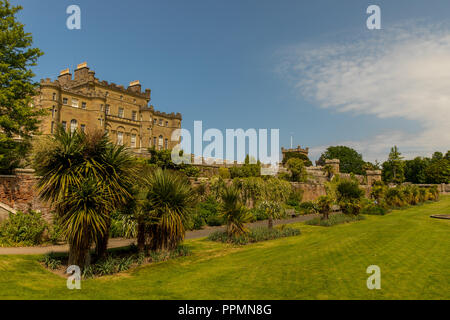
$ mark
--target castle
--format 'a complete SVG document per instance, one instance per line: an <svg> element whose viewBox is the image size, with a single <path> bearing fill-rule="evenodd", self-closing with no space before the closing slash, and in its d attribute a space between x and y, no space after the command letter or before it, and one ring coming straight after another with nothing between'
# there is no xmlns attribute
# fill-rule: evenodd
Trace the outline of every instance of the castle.
<svg viewBox="0 0 450 320"><path fill-rule="evenodd" d="M42 79L40 83L40 92L34 99L34 105L48 111L48 115L42 118L40 130L43 134L51 134L55 132L57 125L61 125L65 130L73 131L78 130L83 131L100 129L106 131L113 143L126 146L136 153L146 153L148 148L155 147L159 149L171 149L179 142L170 140L174 129L181 128L182 117L180 113L166 113L157 111L149 103L151 99L151 89L146 89L142 93L140 81L132 81L127 88L116 84L98 80L95 76L95 72L89 69L86 62L77 66L73 78L70 69L63 70L55 81L48 79Z"/></svg>

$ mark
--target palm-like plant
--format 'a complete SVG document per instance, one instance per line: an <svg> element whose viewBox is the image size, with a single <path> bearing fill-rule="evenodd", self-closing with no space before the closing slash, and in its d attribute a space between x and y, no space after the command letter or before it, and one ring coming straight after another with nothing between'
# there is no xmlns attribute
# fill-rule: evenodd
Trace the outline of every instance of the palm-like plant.
<svg viewBox="0 0 450 320"><path fill-rule="evenodd" d="M185 226L189 220L189 216L194 206L196 198L195 194L188 181L184 180L181 176L167 170L158 169L149 175L147 194L144 206L142 210L145 216L143 221L147 226L147 231L149 238L149 246L151 250L160 250L165 249L170 250L175 249L178 244L184 239L185 233Z"/></svg>
<svg viewBox="0 0 450 320"><path fill-rule="evenodd" d="M98 202L105 207L100 213L106 215L105 222L106 230L101 232L99 228L91 229L97 231L97 236L86 236L84 240L97 243L97 253L101 256L106 253L107 242L109 234L110 216L112 210L126 204L131 195L129 190L135 181L136 174L133 164L133 159L124 148L113 145L103 132L94 132L87 134L76 132L70 133L65 131L60 127L55 134L47 139L40 149L35 151L34 164L36 172L41 178L38 183L39 194L42 199L56 205L55 209L58 215L62 217L66 216L69 209L72 215L80 214L81 215L92 214L92 211L80 207L72 209L66 205L70 197L84 189L86 181L95 181L99 190L108 197L106 201ZM86 220L93 223L95 219ZM69 237L69 242L75 239ZM75 203L81 206L82 202ZM91 230L86 228L80 231ZM78 265L82 266L81 259Z"/></svg>
<svg viewBox="0 0 450 320"><path fill-rule="evenodd" d="M58 203L62 226L65 234L70 244L69 261L69 265L75 264L83 268L90 263L89 252L91 244L100 236L107 236L108 230L109 213L112 209L109 199L110 195L99 181L90 178L83 181L80 187L70 189L66 197L62 198Z"/></svg>
<svg viewBox="0 0 450 320"><path fill-rule="evenodd" d="M245 234L249 231L245 226L245 223L249 221L251 217L247 209L243 204L240 197L240 191L232 186L230 187L226 187L223 191L221 197L222 202L220 208L221 215L226 222L226 229L229 236L237 236Z"/></svg>

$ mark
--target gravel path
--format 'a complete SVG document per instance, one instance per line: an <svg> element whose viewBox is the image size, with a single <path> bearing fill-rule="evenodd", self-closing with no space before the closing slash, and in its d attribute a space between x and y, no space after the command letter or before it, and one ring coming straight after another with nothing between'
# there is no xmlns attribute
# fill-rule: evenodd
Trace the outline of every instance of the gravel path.
<svg viewBox="0 0 450 320"><path fill-rule="evenodd" d="M24 247L4 248L0 248L0 255L40 255L52 252L68 252L69 248L68 245L51 245L53 246L37 247ZM186 232L185 239L194 239L206 237L216 231L223 231L225 226L211 227L208 226L203 229ZM274 220L274 225L287 224L295 223L310 220L320 215L310 214L312 215L304 215L296 217L279 220ZM135 242L135 239L114 238L109 240L108 248L115 248L127 246ZM255 227L267 225L267 220L259 221L247 224L248 227Z"/></svg>

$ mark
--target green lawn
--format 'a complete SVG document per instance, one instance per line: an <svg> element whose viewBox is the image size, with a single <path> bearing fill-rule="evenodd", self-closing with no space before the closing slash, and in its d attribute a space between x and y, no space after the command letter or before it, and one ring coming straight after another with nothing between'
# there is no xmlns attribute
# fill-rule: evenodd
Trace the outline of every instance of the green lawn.
<svg viewBox="0 0 450 320"><path fill-rule="evenodd" d="M450 197L444 197L439 202L392 212L385 216L369 216L364 221L331 227L321 227L298 224L302 231L302 235L239 247L213 243L203 239L187 241L193 252L191 256L138 268L124 274L83 281L81 290L68 290L64 279L43 269L37 262L38 256L0 256L0 299L308 299L450 299L450 220L430 219L430 214L450 213ZM381 267L381 290L369 290L366 286L366 268L373 264Z"/></svg>

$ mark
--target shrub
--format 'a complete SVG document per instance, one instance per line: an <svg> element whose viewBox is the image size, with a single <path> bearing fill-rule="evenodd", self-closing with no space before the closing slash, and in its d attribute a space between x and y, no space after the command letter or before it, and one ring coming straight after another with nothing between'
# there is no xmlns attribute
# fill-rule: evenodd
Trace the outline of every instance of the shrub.
<svg viewBox="0 0 450 320"><path fill-rule="evenodd" d="M352 200L359 199L363 196L364 192L363 190L359 188L359 185L357 181L351 180L343 180L338 183L336 193L337 198L338 202L345 200Z"/></svg>
<svg viewBox="0 0 450 320"><path fill-rule="evenodd" d="M231 177L230 171L229 169L224 167L220 167L219 170L219 176L223 179L230 179Z"/></svg>
<svg viewBox="0 0 450 320"><path fill-rule="evenodd" d="M29 246L38 245L43 242L43 236L45 231L48 227L48 225L42 217L40 212L30 210L28 213L18 212L15 214L10 214L8 219L3 222L0 226L0 242L7 245L20 245Z"/></svg>
<svg viewBox="0 0 450 320"><path fill-rule="evenodd" d="M224 222L222 218L216 215L212 215L207 218L206 222L208 226L220 226L224 224Z"/></svg>
<svg viewBox="0 0 450 320"><path fill-rule="evenodd" d="M354 215L358 215L361 211L362 207L361 202L359 199L344 199L339 202L339 207L340 205L341 211L345 214Z"/></svg>
<svg viewBox="0 0 450 320"><path fill-rule="evenodd" d="M293 207L299 207L303 197L303 190L292 190L286 202L286 204L287 204Z"/></svg>
<svg viewBox="0 0 450 320"><path fill-rule="evenodd" d="M240 245L245 245L245 244L275 239L284 237L295 236L301 234L299 229L285 227L281 226L283 227L270 229L266 227L261 227L255 228L250 230L247 234L239 236L234 236L230 237L226 232L218 231L211 234L208 238L209 240L214 241L226 243L230 243Z"/></svg>
<svg viewBox="0 0 450 320"><path fill-rule="evenodd" d="M42 259L40 260L45 266L46 267L52 270L55 270L61 267L62 263L60 259L57 259L54 253L49 253L45 255L44 255Z"/></svg>
<svg viewBox="0 0 450 320"><path fill-rule="evenodd" d="M299 206L300 211L304 214L313 214L317 213L317 209L314 203L315 202L309 201L305 201L307 202L302 202Z"/></svg>
<svg viewBox="0 0 450 320"><path fill-rule="evenodd" d="M370 204L366 206L361 210L362 215L363 214L374 215L384 215L388 213L388 208L387 210L384 206L376 204Z"/></svg>
<svg viewBox="0 0 450 320"><path fill-rule="evenodd" d="M306 221L306 224L310 225L321 226L325 226L327 227L339 224L346 223L363 220L365 219L363 216L357 215L336 214L330 216L329 219L325 220L320 218L315 218L311 220Z"/></svg>
<svg viewBox="0 0 450 320"><path fill-rule="evenodd" d="M386 191L385 198L386 204L392 207L402 207L406 205L406 203L404 195L400 187L396 187L394 188L390 188Z"/></svg>

